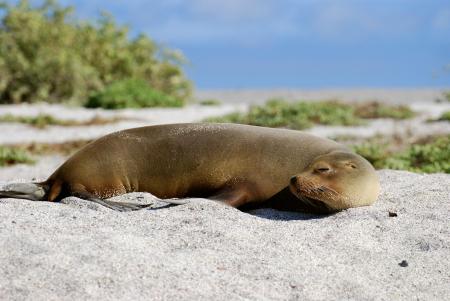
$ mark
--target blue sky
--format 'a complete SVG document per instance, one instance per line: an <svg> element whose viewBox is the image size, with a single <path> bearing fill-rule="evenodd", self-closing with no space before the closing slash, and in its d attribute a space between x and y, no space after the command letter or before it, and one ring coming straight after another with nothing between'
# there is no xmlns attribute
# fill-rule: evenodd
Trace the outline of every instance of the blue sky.
<svg viewBox="0 0 450 301"><path fill-rule="evenodd" d="M158 42L182 50L191 63L186 70L199 89L222 88L283 88L366 87L450 87L450 60L450 0L337 0L333 1L319 0L185 0L64 0L60 3L74 5L80 18L96 17L101 9L111 12L119 23L129 25L133 34L144 32Z"/></svg>

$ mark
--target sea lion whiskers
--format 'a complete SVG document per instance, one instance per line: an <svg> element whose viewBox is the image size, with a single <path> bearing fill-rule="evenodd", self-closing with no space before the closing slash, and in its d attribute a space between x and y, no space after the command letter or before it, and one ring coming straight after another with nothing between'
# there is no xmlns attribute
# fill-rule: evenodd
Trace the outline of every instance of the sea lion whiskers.
<svg viewBox="0 0 450 301"><path fill-rule="evenodd" d="M333 211L331 207L330 207L324 202L320 200L309 197L305 195L297 195L297 199L307 206L310 207L312 212L328 213Z"/></svg>
<svg viewBox="0 0 450 301"><path fill-rule="evenodd" d="M322 182L317 179L313 178L313 179L304 177L300 175L292 178L296 180L291 180L291 190L296 195L298 199L308 205L318 208L329 210L330 212L335 211L330 204L340 204L339 206L343 206L342 204L348 203L350 200L346 195L341 193L337 191L333 188L326 185Z"/></svg>

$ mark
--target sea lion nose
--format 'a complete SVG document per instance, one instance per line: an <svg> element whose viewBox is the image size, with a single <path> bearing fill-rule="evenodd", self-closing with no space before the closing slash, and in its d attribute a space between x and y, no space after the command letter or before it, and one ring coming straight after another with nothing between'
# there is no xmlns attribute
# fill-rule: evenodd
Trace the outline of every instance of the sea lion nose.
<svg viewBox="0 0 450 301"><path fill-rule="evenodd" d="M294 185L297 183L297 178L298 177L295 176L291 177L290 182L293 186Z"/></svg>

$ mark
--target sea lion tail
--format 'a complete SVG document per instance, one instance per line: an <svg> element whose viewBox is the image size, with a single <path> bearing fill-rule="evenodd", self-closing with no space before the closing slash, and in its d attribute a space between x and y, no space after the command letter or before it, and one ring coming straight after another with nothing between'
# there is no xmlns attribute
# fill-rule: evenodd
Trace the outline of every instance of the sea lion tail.
<svg viewBox="0 0 450 301"><path fill-rule="evenodd" d="M43 183L13 183L5 185L0 192L0 198L7 198L26 199L34 201L44 201L48 191L48 186Z"/></svg>

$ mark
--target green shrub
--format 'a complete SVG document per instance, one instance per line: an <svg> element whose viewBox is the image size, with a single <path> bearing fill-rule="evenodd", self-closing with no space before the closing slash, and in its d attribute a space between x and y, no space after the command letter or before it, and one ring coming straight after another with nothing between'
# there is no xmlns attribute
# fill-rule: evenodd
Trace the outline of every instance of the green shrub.
<svg viewBox="0 0 450 301"><path fill-rule="evenodd" d="M136 108L149 107L179 107L184 105L184 101L180 98L173 97L151 88L145 80L137 79L128 79L115 82L99 92L93 93L89 98L85 106L89 108L94 108L101 107L107 109Z"/></svg>
<svg viewBox="0 0 450 301"><path fill-rule="evenodd" d="M92 141L93 140L71 140L73 141L68 141L61 143L35 143L37 142L19 144L14 146L16 148L24 151L33 156L46 156L55 154L59 154L67 157L68 156L74 153Z"/></svg>
<svg viewBox="0 0 450 301"><path fill-rule="evenodd" d="M44 128L49 125L59 125L63 122L61 120L57 119L50 115L44 114L40 114L36 116L16 116L9 114L5 114L7 115L0 116L0 122L14 122L23 123L34 126L40 128Z"/></svg>
<svg viewBox="0 0 450 301"><path fill-rule="evenodd" d="M405 151L395 156L386 159L386 168L397 169L404 169L416 172L423 172L428 173L439 172L450 173L450 136L445 137L440 137L431 143L422 145L413 145Z"/></svg>
<svg viewBox="0 0 450 301"><path fill-rule="evenodd" d="M190 81L186 80L181 67L185 60L180 52L167 49L157 45L144 34L130 40L127 28L116 24L113 17L103 14L97 22L79 21L75 20L72 15L74 9L70 7L61 7L55 1L49 0L39 7L32 7L27 0L21 0L14 6L0 0L0 103L10 103L33 102L44 100L50 102L84 102L89 95L116 81L131 78L140 78L149 83L154 89L176 98L186 99L191 91Z"/></svg>
<svg viewBox="0 0 450 301"><path fill-rule="evenodd" d="M275 99L268 101L265 105L259 106L252 106L248 113L234 113L219 117L206 119L210 122L225 122L238 123L262 126L275 127L284 127L294 129L303 129L311 127L313 124L336 125L359 125L364 124L364 121L354 115L353 106L333 101L317 102L299 102L291 103L281 100Z"/></svg>
<svg viewBox="0 0 450 301"><path fill-rule="evenodd" d="M450 102L450 92L444 92L443 95L446 100Z"/></svg>
<svg viewBox="0 0 450 301"><path fill-rule="evenodd" d="M403 105L390 105L378 102L370 102L366 103L356 104L355 115L361 118L366 118L370 119L381 118L404 119L408 119L413 117L417 114L407 106Z"/></svg>
<svg viewBox="0 0 450 301"><path fill-rule="evenodd" d="M34 163L34 161L27 152L19 148L0 146L0 166L3 166L16 164L21 163L25 163L29 164Z"/></svg>
<svg viewBox="0 0 450 301"><path fill-rule="evenodd" d="M88 120L84 120L80 121L76 120L65 120L59 119L47 114L39 114L36 116L18 116L8 114L0 116L0 122L13 123L22 123L33 126L39 128L45 128L50 125L69 126L77 126L100 125L118 122L118 121L125 120L125 118L116 117L110 118L103 118L99 116L95 116Z"/></svg>
<svg viewBox="0 0 450 301"><path fill-rule="evenodd" d="M447 111L443 113L437 120L440 121L450 121L450 111Z"/></svg>
<svg viewBox="0 0 450 301"><path fill-rule="evenodd" d="M205 100L201 100L198 102L200 105L209 106L217 106L221 104L221 101L217 99L203 99Z"/></svg>
<svg viewBox="0 0 450 301"><path fill-rule="evenodd" d="M361 155L374 165L374 167L379 169L386 168L391 169L406 170L415 172L434 173L439 172L450 173L450 135L448 136L440 137L436 138L431 142L423 144L416 144L408 146L405 150L398 152L389 151L386 144L380 144L376 142L370 142L359 145L353 146L354 151Z"/></svg>
<svg viewBox="0 0 450 301"><path fill-rule="evenodd" d="M385 167L385 161L389 156L390 154L387 149L387 145L378 143L366 142L361 144L353 146L353 150L368 160L377 169L381 169Z"/></svg>

